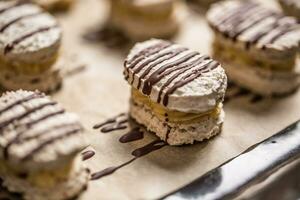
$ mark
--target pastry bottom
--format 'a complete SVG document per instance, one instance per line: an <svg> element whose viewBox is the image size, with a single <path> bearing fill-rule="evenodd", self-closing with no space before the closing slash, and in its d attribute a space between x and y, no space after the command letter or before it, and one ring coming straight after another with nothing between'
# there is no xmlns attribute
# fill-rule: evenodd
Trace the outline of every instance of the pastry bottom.
<svg viewBox="0 0 300 200"><path fill-rule="evenodd" d="M300 62L296 67L296 68L290 71L280 71L264 69L259 67L238 64L226 60L222 60L222 58L216 57L223 65L228 76L229 80L234 82L240 86L248 89L255 93L259 94L263 96L281 96L290 94L296 91L300 84Z"/></svg>
<svg viewBox="0 0 300 200"><path fill-rule="evenodd" d="M182 124L178 123L171 123L161 119L153 113L153 111L148 107L140 103L130 100L130 116L134 119L139 123L143 125L150 131L155 133L160 139L165 141L171 145L175 145L192 144L197 141L203 141L204 139L208 139L217 134L221 132L222 126L224 119L225 114L224 114L223 108L218 116L207 115L200 118L202 119L196 122L187 124L186 123Z"/></svg>
<svg viewBox="0 0 300 200"><path fill-rule="evenodd" d="M16 90L21 89L35 91L33 90L38 90L42 92L49 93L53 92L59 89L62 83L62 77L61 77L59 69L50 69L50 70L43 73L43 74L31 76L25 75L17 74L14 72L3 70L0 75L0 85L6 90Z"/></svg>
<svg viewBox="0 0 300 200"><path fill-rule="evenodd" d="M24 200L30 200L64 200L71 199L77 196L87 188L87 184L89 179L89 170L86 169L82 163L81 156L77 156L77 160L73 165L72 170L68 172L65 176L57 180L60 180L54 184L47 185L48 180L46 178L38 180L43 184L39 186L34 185L29 181L26 180L26 176L22 177L6 172L2 174L0 170L0 175L3 180L3 186L8 189L8 191L21 194Z"/></svg>

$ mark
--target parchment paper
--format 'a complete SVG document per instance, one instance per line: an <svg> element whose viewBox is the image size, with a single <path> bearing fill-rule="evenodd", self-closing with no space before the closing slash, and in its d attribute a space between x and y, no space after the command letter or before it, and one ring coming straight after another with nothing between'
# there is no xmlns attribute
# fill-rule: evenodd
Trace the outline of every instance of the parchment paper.
<svg viewBox="0 0 300 200"><path fill-rule="evenodd" d="M287 98L279 99L270 99L254 104L249 103L250 96L238 98L225 104L226 118L222 134L208 141L190 146L178 147L165 147L159 150L139 159L110 176L105 177L99 180L90 182L87 192L82 196L82 200L117 199L155 199L188 183L224 162L240 153L250 146L268 137L300 118L299 106L300 92ZM87 65L87 69L83 72L66 78L64 86L60 92L54 95L55 99L62 103L69 111L76 112L81 118L84 125L87 129L91 143L96 152L95 156L86 162L93 173L105 168L123 163L131 159L131 151L152 141L155 137L149 134L143 140L125 144L119 143L118 139L127 130L104 134L100 133L98 129L93 131L92 126L122 112L126 112L128 108L129 94L129 87L122 75L123 63L126 53L120 50L106 47L102 42L94 43L86 42L81 36L93 29L100 28L106 17L108 11L106 2L102 0L80 0L72 11L58 16L64 28L64 52L74 51ZM197 14L190 10L184 22L181 32L174 41L209 55L212 38L212 33L208 27L202 14Z"/></svg>

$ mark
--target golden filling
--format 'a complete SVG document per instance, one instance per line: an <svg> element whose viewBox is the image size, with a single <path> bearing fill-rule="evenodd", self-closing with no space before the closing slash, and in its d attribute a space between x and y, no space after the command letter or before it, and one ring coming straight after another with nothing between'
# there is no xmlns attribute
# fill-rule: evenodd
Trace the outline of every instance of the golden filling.
<svg viewBox="0 0 300 200"><path fill-rule="evenodd" d="M7 70L16 72L17 74L32 75L37 75L42 73L48 70L54 65L58 58L59 54L58 52L52 59L46 62L35 64L29 63L13 62L15 63L7 62L0 57L0 70Z"/></svg>
<svg viewBox="0 0 300 200"><path fill-rule="evenodd" d="M133 101L139 104L141 104L151 109L151 110L159 119L164 121L167 117L169 123L178 123L182 124L182 123L186 124L195 123L199 121L202 121L204 117L209 117L218 118L220 114L222 108L220 103L215 109L214 109L210 111L202 113L187 113L178 111L170 110L163 106L158 103L154 102L148 97L144 95L136 89L132 88L132 97Z"/></svg>
<svg viewBox="0 0 300 200"><path fill-rule="evenodd" d="M274 62L274 60L268 60L270 61L260 58L262 57L254 57L250 55L247 51L238 49L232 46L226 45L224 45L217 41L218 40L217 38L214 42L213 47L213 53L216 58L220 58L226 61L230 62L234 61L238 64L244 64L246 63L247 65L261 67L266 69L277 70L291 70L294 68L295 64L295 57L291 57L288 59L286 59Z"/></svg>
<svg viewBox="0 0 300 200"><path fill-rule="evenodd" d="M173 7L172 6L167 10L165 10L161 12L146 12L144 11L140 8L129 4L124 1L117 0L113 0L111 4L111 12L117 15L124 16L131 16L135 18L143 18L144 20L155 21L160 20L160 21L169 19L172 14Z"/></svg>
<svg viewBox="0 0 300 200"><path fill-rule="evenodd" d="M10 176L18 178L23 179L35 187L44 188L54 187L56 184L68 178L70 173L72 170L73 164L72 162L66 166L63 167L59 169L51 170L43 170L35 172L31 172L27 174L18 172L19 171L10 166L6 164L5 163L5 162L0 160L0 174L4 174ZM19 178L18 176L19 173Z"/></svg>

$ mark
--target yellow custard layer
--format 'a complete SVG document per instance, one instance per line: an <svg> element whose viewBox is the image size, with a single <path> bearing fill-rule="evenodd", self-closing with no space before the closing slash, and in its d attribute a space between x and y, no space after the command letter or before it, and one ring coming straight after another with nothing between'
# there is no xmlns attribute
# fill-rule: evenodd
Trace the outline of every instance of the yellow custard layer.
<svg viewBox="0 0 300 200"><path fill-rule="evenodd" d="M275 60L267 60L263 59L260 57L255 57L251 56L248 52L236 48L231 46L224 45L217 41L215 41L213 45L214 56L217 58L221 58L222 59L229 62L233 62L233 61L238 64L246 64L250 66L254 66L259 67L266 69L281 71L286 71L291 70L295 67L296 58L292 56L288 58L281 60L277 60L274 62Z"/></svg>
<svg viewBox="0 0 300 200"><path fill-rule="evenodd" d="M148 97L144 95L136 89L132 88L132 97L133 101L139 104L142 104L147 107L151 109L151 110L159 119L164 120L168 119L168 122L173 123L186 124L195 123L199 121L203 120L204 117L211 117L216 118L220 115L222 108L221 104L220 104L214 109L210 111L202 113L188 113L171 110L170 110L163 106L158 103L154 102Z"/></svg>
<svg viewBox="0 0 300 200"><path fill-rule="evenodd" d="M18 172L17 170L12 167L7 165L4 161L0 160L0 174L4 174L8 176L14 177L19 179L23 179L29 183L34 187L45 188L54 187L56 184L68 179L70 172L72 171L73 163L67 165L59 169L53 170L43 170L35 172L31 172L26 174ZM24 174L24 176L22 177L18 177L18 174Z"/></svg>

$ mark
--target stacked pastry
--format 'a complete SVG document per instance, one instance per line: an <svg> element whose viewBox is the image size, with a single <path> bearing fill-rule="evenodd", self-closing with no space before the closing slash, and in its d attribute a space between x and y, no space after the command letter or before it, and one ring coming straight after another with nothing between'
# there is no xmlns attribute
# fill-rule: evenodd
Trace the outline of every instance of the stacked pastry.
<svg viewBox="0 0 300 200"><path fill-rule="evenodd" d="M89 174L82 164L81 157L78 153L86 146L86 142L82 135L83 129L76 116L66 112L60 105L53 101L43 94L38 92L29 92L20 90L15 92L6 92L0 99L0 176L4 185L12 192L17 192L22 194L25 199L32 200L59 200L70 199L78 195L86 188Z"/></svg>
<svg viewBox="0 0 300 200"><path fill-rule="evenodd" d="M31 90L37 89L44 92L49 92L57 89L61 85L60 66L59 52L62 36L61 29L56 19L37 6L32 4L21 3L18 1L0 1L0 84L8 90L24 89Z"/></svg>
<svg viewBox="0 0 300 200"><path fill-rule="evenodd" d="M219 133L224 119L224 113L222 107L222 103L227 85L227 79L224 71L220 64L206 56L176 44L161 40L153 39L142 43L139 43L132 49L125 62L125 69L124 74L127 81L132 87L132 94L130 102L130 114L137 122L146 126L148 130L155 132L157 136L171 145L189 144L209 138Z"/></svg>
<svg viewBox="0 0 300 200"><path fill-rule="evenodd" d="M300 19L300 1L298 0L279 0L279 2L282 8L285 13L285 14L290 15L296 17L299 21Z"/></svg>
<svg viewBox="0 0 300 200"><path fill-rule="evenodd" d="M114 27L119 29L132 39L135 40L141 40L148 39L154 37L164 38L169 37L173 35L177 32L178 28L178 8L179 0L110 0L111 6L110 22Z"/></svg>
<svg viewBox="0 0 300 200"><path fill-rule="evenodd" d="M251 1L241 1L234 0L221 2L212 6L207 15L208 21L215 33L215 38L213 48L215 57L223 63L229 78L241 86L249 89L259 94L268 96L273 95L281 95L290 93L296 90L300 84L299 73L299 65L297 65L297 51L299 50L300 32L300 26L295 18L285 16L275 11L271 10Z"/></svg>

